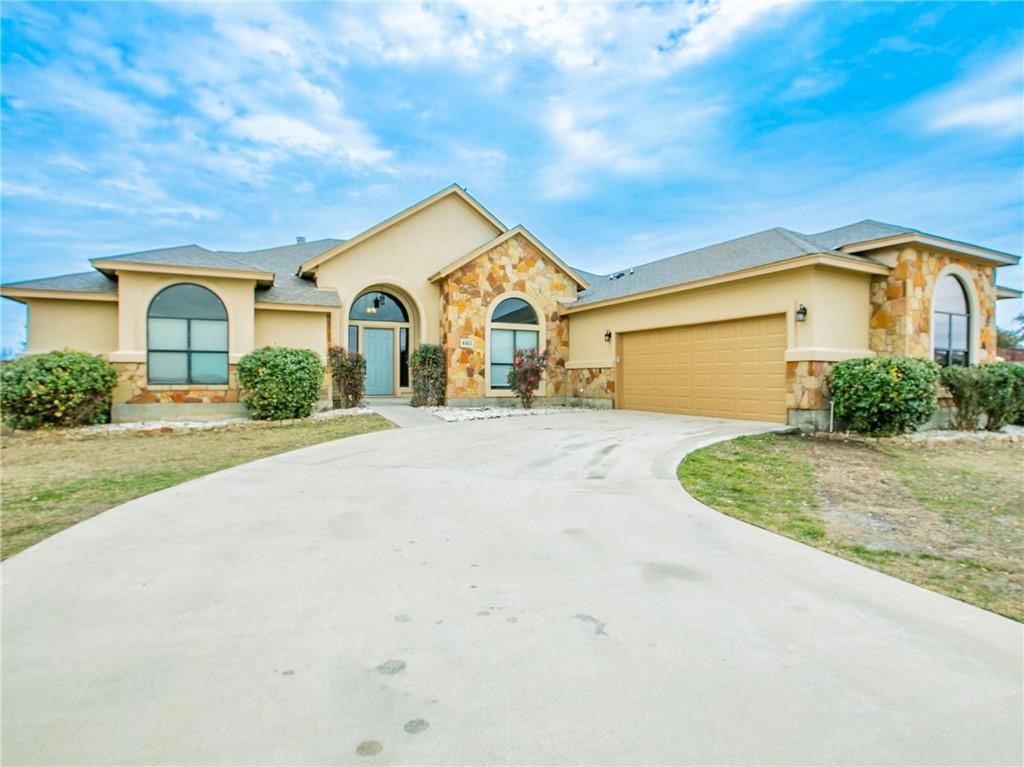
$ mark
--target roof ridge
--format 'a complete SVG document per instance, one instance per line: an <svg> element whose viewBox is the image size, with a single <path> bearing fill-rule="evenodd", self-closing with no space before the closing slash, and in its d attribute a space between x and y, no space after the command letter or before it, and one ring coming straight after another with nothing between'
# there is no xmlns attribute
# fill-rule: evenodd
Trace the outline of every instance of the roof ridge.
<svg viewBox="0 0 1024 767"><path fill-rule="evenodd" d="M152 248L106 256L91 258L90 261L95 261L121 259L130 256L135 256L142 255L164 251L178 250L186 248L196 248L212 254L216 252L194 243L183 244L164 247Z"/></svg>

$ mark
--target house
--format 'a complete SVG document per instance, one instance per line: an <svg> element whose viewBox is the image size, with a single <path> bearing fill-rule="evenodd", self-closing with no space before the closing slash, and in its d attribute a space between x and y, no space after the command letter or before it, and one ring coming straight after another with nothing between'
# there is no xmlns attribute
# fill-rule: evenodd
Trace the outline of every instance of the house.
<svg viewBox="0 0 1024 767"><path fill-rule="evenodd" d="M409 394L409 353L420 343L442 344L446 352L449 402L478 406L511 396L506 380L515 348L546 347L553 363L539 394L550 402L584 401L623 408L819 425L828 418L822 385L834 362L889 352L934 358L947 365L994 361L996 352L995 300L1021 296L1019 291L995 286L995 269L1020 261L1015 255L870 220L811 235L775 228L602 276L571 267L522 226L509 228L460 187L454 184L348 240L326 239L249 252L214 251L191 245L92 259L93 271L5 284L0 295L29 306L28 354L69 347L105 355L119 370L113 413L115 420L222 415L244 411L235 372L237 360L256 347L275 345L310 348L325 356L331 344L362 352L367 362L366 392L374 398Z"/></svg>

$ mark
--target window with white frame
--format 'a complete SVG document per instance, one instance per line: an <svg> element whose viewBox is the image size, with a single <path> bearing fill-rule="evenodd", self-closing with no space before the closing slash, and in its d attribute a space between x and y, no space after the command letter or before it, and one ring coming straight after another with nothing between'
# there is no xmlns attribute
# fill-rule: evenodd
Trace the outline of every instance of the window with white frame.
<svg viewBox="0 0 1024 767"><path fill-rule="evenodd" d="M489 355L490 371L490 388L496 390L509 389L508 376L512 369L516 350L537 350L539 345L539 322L536 311L527 301L515 297L505 299L496 306L492 314L491 323Z"/></svg>

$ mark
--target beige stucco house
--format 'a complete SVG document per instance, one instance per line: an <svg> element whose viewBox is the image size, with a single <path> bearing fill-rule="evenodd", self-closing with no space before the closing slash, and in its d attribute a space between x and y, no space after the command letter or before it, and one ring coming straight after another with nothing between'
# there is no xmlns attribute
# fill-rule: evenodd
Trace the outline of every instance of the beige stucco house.
<svg viewBox="0 0 1024 767"><path fill-rule="evenodd" d="M448 360L449 403L481 405L510 397L506 376L515 348L546 347L553 363L539 394L553 402L585 401L623 408L820 425L828 415L823 383L833 362L888 352L935 358L943 364L986 362L996 358L995 300L1021 294L995 285L996 268L1017 263L1017 256L870 220L813 235L777 228L601 276L570 267L521 225L510 229L456 184L347 240L321 240L250 252L213 251L192 245L93 259L93 271L6 284L0 295L28 305L28 353L70 348L103 354L119 369L114 418L192 417L244 410L234 370L240 357L263 345L304 347L326 356L329 345L342 345L367 357L367 395L398 398L409 394L408 353L420 343L442 344Z"/></svg>

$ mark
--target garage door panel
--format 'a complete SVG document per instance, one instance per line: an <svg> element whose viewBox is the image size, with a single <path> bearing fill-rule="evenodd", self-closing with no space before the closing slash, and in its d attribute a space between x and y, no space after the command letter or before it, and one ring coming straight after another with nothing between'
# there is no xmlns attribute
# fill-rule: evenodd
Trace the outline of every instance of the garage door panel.
<svg viewBox="0 0 1024 767"><path fill-rule="evenodd" d="M786 321L784 315L772 316L628 333L621 337L622 367L622 406L626 408L688 414L784 422L786 418L785 399L785 377Z"/></svg>

